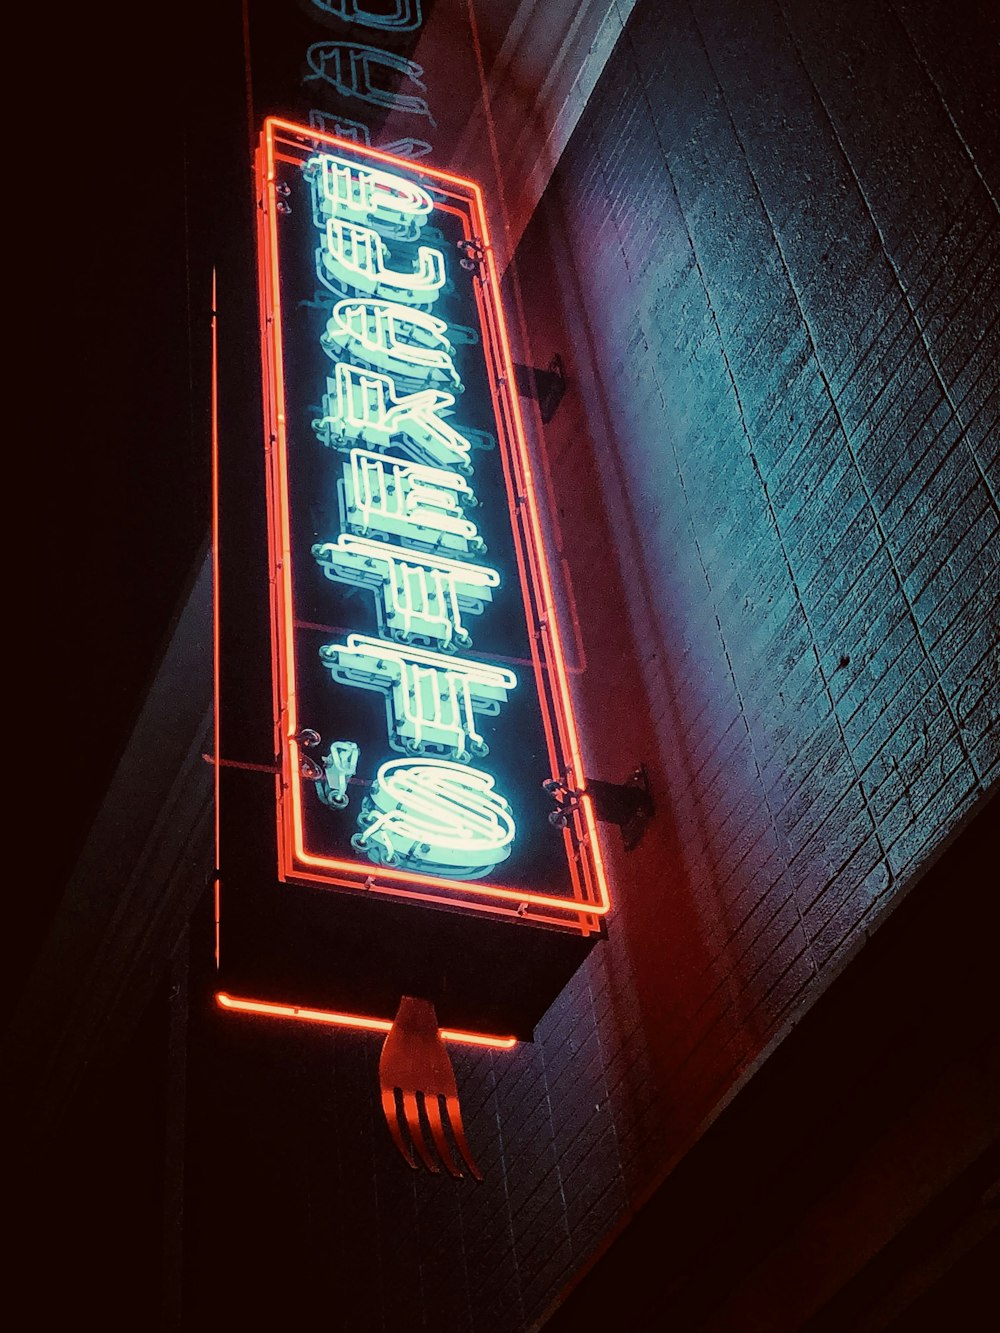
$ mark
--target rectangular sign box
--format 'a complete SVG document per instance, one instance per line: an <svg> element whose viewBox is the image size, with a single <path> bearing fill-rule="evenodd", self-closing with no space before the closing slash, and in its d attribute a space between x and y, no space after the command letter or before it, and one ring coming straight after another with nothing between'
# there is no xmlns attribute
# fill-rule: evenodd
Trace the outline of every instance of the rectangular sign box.
<svg viewBox="0 0 1000 1333"><path fill-rule="evenodd" d="M475 183L276 119L269 119L258 152L259 246L266 426L279 880L530 922L587 936L599 931L609 900L590 798L576 794L559 810L546 782L582 794L584 780L564 658L481 192Z"/></svg>

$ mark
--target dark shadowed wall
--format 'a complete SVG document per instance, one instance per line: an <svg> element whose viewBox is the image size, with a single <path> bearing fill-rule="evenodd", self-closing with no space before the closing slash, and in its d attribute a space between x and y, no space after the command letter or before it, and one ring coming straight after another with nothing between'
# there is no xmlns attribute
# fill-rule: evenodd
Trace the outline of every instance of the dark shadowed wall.
<svg viewBox="0 0 1000 1333"><path fill-rule="evenodd" d="M542 367L558 352L567 366L568 392L549 425L528 405L572 645L571 664L590 775L613 781L646 764L658 813L634 852L606 830L616 906L608 934L539 1026L536 1042L508 1054L457 1055L467 1130L487 1179L481 1186L407 1171L392 1147L378 1108L376 1041L220 1014L213 1008L210 905L148 1026L169 1027L174 1078L163 1132L168 1144L167 1328L511 1332L536 1326L627 1220L699 1157L725 1211L732 1160L704 1149L721 1123L773 1121L788 1098L806 1094L793 1070L780 1091L757 1095L798 1030L807 1032L812 1076L852 1046L860 1005L828 1007L919 895L925 936L940 916L943 973L962 973L948 883L920 878L933 853L970 818L997 781L998 210L997 33L985 6L942 6L934 1L640 0L506 277L505 290L520 359ZM996 1131L995 1087L978 1070L983 1037L950 1043L946 1025L927 1046L925 1080L888 1079L878 1131L910 1161L933 1156L926 1126L938 1124L949 1161L928 1167L909 1203L893 1176L882 1217L873 1167L861 1187L809 1203L816 1236L835 1235L836 1261L815 1244L813 1284L769 1302L761 1279L754 1323L725 1299L721 1252L693 1304L713 1311L717 1331L799 1329L914 1216L984 1153ZM83 1309L100 1299L105 1327L136 1327L134 1298L87 1263L77 1273ZM887 950L863 993L872 1008L925 975ZM933 1113L931 1090L949 1044L968 1062L964 1096ZM893 1043L872 1041L863 1088L909 1040L902 1000ZM619 1327L655 1327L672 1313L665 1295ZM915 1118L890 1132L892 1095L911 1097ZM161 1102L158 1074L134 1101L138 1116ZM852 1162L875 1150L856 1124ZM836 1113L848 1121L860 1102L854 1088ZM673 1314L681 1333L703 1325Z"/></svg>
<svg viewBox="0 0 1000 1333"><path fill-rule="evenodd" d="M202 1311L230 1303L242 1272L256 1313L338 1309L345 1328L519 1330L534 1323L613 1229L680 1160L787 1025L809 1005L996 779L998 754L995 607L997 584L997 138L985 10L957 19L935 4L698 3L639 4L522 246L505 286L522 356L541 366L557 351L568 366L569 390L553 421L542 429L554 542L573 591L563 597L579 631L573 665L592 775L616 781L645 762L660 811L639 848L626 856L608 830L617 904L609 935L542 1023L536 1043L502 1056L458 1057L468 1128L488 1178L479 1188L405 1172L377 1119L375 1049L364 1041L228 1021L212 1061L227 1113L208 1134L193 1189L225 1182L221 1215L199 1214L232 1232L221 1249L196 1236L189 1292ZM244 1109L264 1099L268 1136Z"/></svg>

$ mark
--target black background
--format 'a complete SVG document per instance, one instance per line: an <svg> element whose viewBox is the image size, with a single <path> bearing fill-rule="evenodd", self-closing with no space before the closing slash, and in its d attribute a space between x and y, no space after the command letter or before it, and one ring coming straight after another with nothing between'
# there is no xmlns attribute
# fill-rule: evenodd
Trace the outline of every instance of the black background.
<svg viewBox="0 0 1000 1333"><path fill-rule="evenodd" d="M32 842L18 845L29 888L11 902L17 948L8 973L15 995L41 945L207 546L210 520L210 386L212 269L218 269L220 345L256 318L253 245L251 146L265 113L301 114L308 104L335 105L329 89L302 88L303 53L311 41L352 37L348 27L309 4L260 0L246 7L253 41L253 76L249 81L241 0L180 1L154 10L69 8L21 17L9 36L10 86L20 109L7 211L14 238L8 251L9 335L13 353L7 505L11 556L10 710L16 720L9 751L17 761L19 807L36 832ZM230 344L231 362L244 362L242 381L230 371L230 420L261 422L257 359ZM405 52L418 35L379 36L378 44ZM341 101L341 110L374 124L370 108Z"/></svg>
<svg viewBox="0 0 1000 1333"><path fill-rule="evenodd" d="M224 259L217 226L244 185L239 4L180 4L158 9L155 32L71 6L51 20L51 31L22 31L17 52L22 84L29 92L30 153L19 155L24 190L17 202L17 247L8 260L14 293L17 370L11 381L20 440L8 444L22 465L8 493L8 514L28 577L25 612L16 637L26 654L27 701L11 700L27 731L26 817L35 829L28 891L18 896L16 983L43 938L125 742L208 536L210 505L209 399L211 264Z"/></svg>

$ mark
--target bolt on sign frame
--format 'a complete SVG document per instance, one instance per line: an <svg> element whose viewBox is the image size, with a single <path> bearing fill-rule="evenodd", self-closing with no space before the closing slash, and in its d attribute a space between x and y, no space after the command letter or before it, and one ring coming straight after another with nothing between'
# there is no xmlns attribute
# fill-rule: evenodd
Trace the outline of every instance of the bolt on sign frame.
<svg viewBox="0 0 1000 1333"><path fill-rule="evenodd" d="M469 920L468 940L490 938L482 958L522 948L527 930L535 939L574 938L587 949L600 934L610 903L591 800L584 794L553 824L546 779L578 792L586 784L482 195L476 183L282 120L267 119L257 155L258 253L263 361L275 771L273 785L278 894L303 886L331 912L364 903L368 931L379 931L379 905L392 931L439 938L444 913ZM220 993L220 1004L334 1022L348 1020L312 1003L290 1004L273 994L253 1001ZM556 949L553 984L582 953ZM396 1006L357 1021L381 1029ZM474 1020L482 1009L458 1004L456 1015ZM543 959L547 946L523 952Z"/></svg>

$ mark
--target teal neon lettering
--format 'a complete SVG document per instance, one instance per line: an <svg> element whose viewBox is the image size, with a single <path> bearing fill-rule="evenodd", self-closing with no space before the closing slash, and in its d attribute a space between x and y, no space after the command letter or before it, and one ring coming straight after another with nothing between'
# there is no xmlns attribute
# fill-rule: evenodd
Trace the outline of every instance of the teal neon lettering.
<svg viewBox="0 0 1000 1333"><path fill-rule="evenodd" d="M396 539L412 547L447 556L474 557L487 549L474 523L465 516L465 509L476 505L475 493L463 478L446 471L355 449L344 463L341 487L341 515L346 529L362 536L371 534Z"/></svg>
<svg viewBox="0 0 1000 1333"><path fill-rule="evenodd" d="M321 660L338 682L385 694L391 747L404 754L443 757L464 762L488 754L488 747L478 728L477 717L499 715L500 708L517 684L517 676L509 669L455 659L442 654L411 647L400 647L366 635L350 634L345 644L328 644L319 649Z"/></svg>
<svg viewBox="0 0 1000 1333"><path fill-rule="evenodd" d="M446 760L416 760L390 760L382 764L363 807L352 845L376 863L461 879L481 879L509 856L517 829L507 800L496 790L493 776Z"/></svg>
<svg viewBox="0 0 1000 1333"><path fill-rule="evenodd" d="M334 360L340 360L345 352L371 368L388 374L407 391L442 386L461 392L463 387L452 357L454 348L445 335L448 327L445 321L426 312L383 300L352 298L336 302L321 341L324 351Z"/></svg>
<svg viewBox="0 0 1000 1333"><path fill-rule="evenodd" d="M424 643L448 652L471 646L471 636L464 623L464 615L480 615L500 582L499 572L487 567L414 552L406 548L342 533L336 541L314 545L313 555L329 579L375 590L380 632L387 638L414 644Z"/></svg>
<svg viewBox="0 0 1000 1333"><path fill-rule="evenodd" d="M413 31L420 27L422 20L420 0L388 0L384 10L365 8L355 0L311 0L315 7L320 10L364 27L395 32Z"/></svg>
<svg viewBox="0 0 1000 1333"><path fill-rule="evenodd" d="M340 295L351 289L409 305L428 306L434 302L446 281L444 256L438 249L419 245L415 272L400 272L389 267L389 250L374 228L332 217L327 223L325 244L317 249L317 271L321 281Z"/></svg>
<svg viewBox="0 0 1000 1333"><path fill-rule="evenodd" d="M433 211L433 200L422 187L394 174L375 167L362 166L334 154L326 154L309 159L303 170L310 183L314 225L322 231L330 220L335 218L361 225L370 225L388 239L411 241L416 238ZM349 122L363 130L360 122Z"/></svg>
<svg viewBox="0 0 1000 1333"><path fill-rule="evenodd" d="M427 389L400 396L393 378L339 361L323 399L324 416L313 421L313 429L324 445L346 451L357 443L381 450L396 445L417 461L437 468L452 468L465 474L471 473L470 451L471 441L444 418L456 402L454 395L437 389Z"/></svg>

